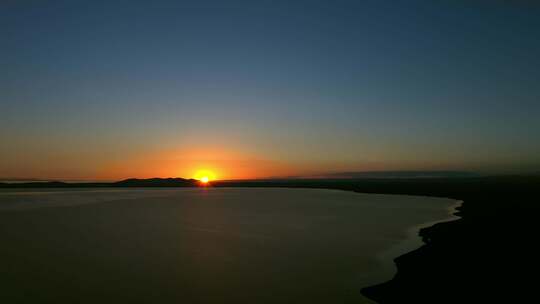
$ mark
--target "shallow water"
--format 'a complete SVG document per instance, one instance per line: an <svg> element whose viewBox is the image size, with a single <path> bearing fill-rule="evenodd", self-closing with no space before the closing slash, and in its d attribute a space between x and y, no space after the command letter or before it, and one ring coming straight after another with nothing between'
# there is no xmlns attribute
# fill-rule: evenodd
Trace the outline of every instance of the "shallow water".
<svg viewBox="0 0 540 304"><path fill-rule="evenodd" d="M4 190L0 192L0 239L2 243L0 254L0 302L69 303L125 302L130 303L371 303L359 293L360 288L392 278L394 270L391 259L404 250L420 244L418 236L411 239L411 229L425 223L449 218L449 209L456 202L448 199L389 195L361 194L336 190L239 188L198 188L194 189L158 189Z"/></svg>

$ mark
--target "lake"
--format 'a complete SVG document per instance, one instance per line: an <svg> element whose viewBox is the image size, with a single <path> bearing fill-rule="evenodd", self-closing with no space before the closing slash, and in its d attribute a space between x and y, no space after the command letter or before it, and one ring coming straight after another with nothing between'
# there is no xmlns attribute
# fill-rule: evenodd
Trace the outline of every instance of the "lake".
<svg viewBox="0 0 540 304"><path fill-rule="evenodd" d="M0 254L0 302L8 303L294 303L372 303L360 294L360 288L390 279L395 272L392 259L423 244L417 234L420 225L448 219L457 202L451 199L408 196L364 194L334 190L263 188L183 188L179 189L132 189L0 190L0 239L2 243Z"/></svg>

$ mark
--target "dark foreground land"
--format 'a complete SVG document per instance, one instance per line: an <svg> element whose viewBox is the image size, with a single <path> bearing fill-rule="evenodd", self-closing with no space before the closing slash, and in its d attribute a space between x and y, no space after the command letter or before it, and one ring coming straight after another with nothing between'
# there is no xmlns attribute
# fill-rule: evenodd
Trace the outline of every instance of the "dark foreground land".
<svg viewBox="0 0 540 304"><path fill-rule="evenodd" d="M506 176L501 177L437 178L414 179L298 180L238 181L213 182L213 187L290 187L338 189L368 193L405 194L454 198L464 202L458 213L460 219L421 229L420 234L426 244L420 248L394 259L399 271L391 281L361 290L364 295L380 303L459 303L463 302L482 303L506 301L510 303L538 301L537 278L539 271L539 227L538 223L540 176ZM124 187L156 186L172 187L197 185L196 181L177 179L131 180L116 183L82 184L49 183L29 184L0 184L0 188L11 187Z"/></svg>
<svg viewBox="0 0 540 304"><path fill-rule="evenodd" d="M399 271L391 281L375 286L365 288L360 292L379 303L499 303L504 301L508 303L535 302L539 296L537 291L540 266L540 227L539 223L540 199L540 177L505 176L499 177L446 178L426 179L384 179L358 180L310 181L254 183L228 183L227 186L276 186L330 188L372 193L419 195L453 198L464 201L457 214L461 218L453 221L437 224L421 230L420 235L425 243L422 247L394 259Z"/></svg>

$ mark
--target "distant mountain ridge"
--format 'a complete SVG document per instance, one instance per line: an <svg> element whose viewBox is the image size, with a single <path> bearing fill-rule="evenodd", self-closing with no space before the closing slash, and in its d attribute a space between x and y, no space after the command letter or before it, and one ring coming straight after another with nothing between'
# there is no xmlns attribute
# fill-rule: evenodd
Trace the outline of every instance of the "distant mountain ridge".
<svg viewBox="0 0 540 304"><path fill-rule="evenodd" d="M452 171L448 170L430 171L412 170L407 171L358 171L342 172L332 173L324 175L325 177L330 178L453 178L474 177L478 177L482 175L474 172L464 171Z"/></svg>
<svg viewBox="0 0 540 304"><path fill-rule="evenodd" d="M70 183L58 181L45 181L9 183L0 183L0 188L79 188L102 187L195 187L200 185L198 180L193 179L175 178L155 178L143 179L132 178L116 182L94 182L74 183Z"/></svg>
<svg viewBox="0 0 540 304"><path fill-rule="evenodd" d="M266 187L274 187L278 186L289 187L294 186L311 187L318 184L342 182L344 180L356 183L363 180L367 182L380 180L380 182L399 182L400 180L417 181L434 179L454 181L473 179L474 180L506 178L512 177L515 178L530 178L538 175L483 175L471 172L453 171L376 171L372 172L349 172L335 173L317 177L305 178L296 178L237 180L223 180L210 182L207 186L220 187L251 187L255 186ZM0 188L100 188L113 187L118 188L141 187L201 187L201 182L195 179L173 178L155 178L143 179L132 178L114 182L70 182L54 181L16 182L12 183L0 182Z"/></svg>
<svg viewBox="0 0 540 304"><path fill-rule="evenodd" d="M158 178L140 179L133 178L111 183L114 185L120 187L146 187L150 186L163 187L178 187L185 186L183 187L198 186L199 181L194 179L172 178Z"/></svg>

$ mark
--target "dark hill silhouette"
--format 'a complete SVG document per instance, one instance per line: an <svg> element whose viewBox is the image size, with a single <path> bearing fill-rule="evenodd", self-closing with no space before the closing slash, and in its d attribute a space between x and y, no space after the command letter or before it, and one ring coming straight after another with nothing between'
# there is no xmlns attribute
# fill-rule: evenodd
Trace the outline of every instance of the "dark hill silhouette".
<svg viewBox="0 0 540 304"><path fill-rule="evenodd" d="M110 183L104 182L97 183L93 182L83 183L70 183L57 181L45 182L12 183L0 183L0 188L83 188L106 187L194 187L199 186L199 181L194 179L172 178L159 178L141 179L131 178L124 180Z"/></svg>
<svg viewBox="0 0 540 304"><path fill-rule="evenodd" d="M192 187L197 186L199 182L194 179L172 178L157 178L143 179L139 179L131 178L133 179L128 179L121 181L112 183L112 186L117 187Z"/></svg>

